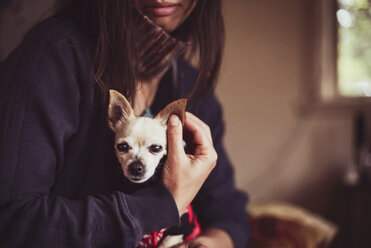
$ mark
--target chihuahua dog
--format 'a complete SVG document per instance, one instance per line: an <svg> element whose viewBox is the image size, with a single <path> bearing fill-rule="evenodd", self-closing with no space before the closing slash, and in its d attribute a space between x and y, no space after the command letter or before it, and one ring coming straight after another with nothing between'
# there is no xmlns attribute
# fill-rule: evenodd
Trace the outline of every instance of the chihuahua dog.
<svg viewBox="0 0 371 248"><path fill-rule="evenodd" d="M168 105L153 118L145 117L138 117L134 115L134 111L125 97L115 90L110 90L110 94L108 112L108 124L115 134L115 151L125 177L130 181L139 185L143 184L153 177L157 169L166 157L167 151L167 138L166 134L167 128L167 122L170 116L174 114L178 116L184 125L185 119L185 110L187 99L181 99L173 102ZM144 248L151 247L166 248L182 242L187 238L190 239L196 236L200 233L200 227L198 223L197 218L194 214L191 206L188 206L186 213L181 217L181 226L163 230L150 234L146 234L142 239L138 247Z"/></svg>
<svg viewBox="0 0 371 248"><path fill-rule="evenodd" d="M155 118L143 117L136 117L132 108L126 98L118 92L114 90L110 90L110 97L108 111L108 120L109 126L115 134L115 151L125 177L133 183L143 183L150 179L155 173L156 169L160 162L167 154L167 137L166 139L167 123L170 115L174 114L178 116L184 125L185 115L186 99L181 99L173 102L166 106Z"/></svg>

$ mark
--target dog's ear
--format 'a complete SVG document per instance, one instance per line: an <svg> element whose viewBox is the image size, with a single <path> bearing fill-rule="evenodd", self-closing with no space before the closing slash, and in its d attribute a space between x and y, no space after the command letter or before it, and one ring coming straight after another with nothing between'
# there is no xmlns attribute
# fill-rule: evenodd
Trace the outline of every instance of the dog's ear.
<svg viewBox="0 0 371 248"><path fill-rule="evenodd" d="M135 117L133 110L130 104L124 96L118 92L114 90L109 90L109 96L108 117L108 123L110 127L114 132L118 126Z"/></svg>
<svg viewBox="0 0 371 248"><path fill-rule="evenodd" d="M155 119L156 119L160 120L163 125L166 125L168 120L171 115L177 115L180 119L183 125L184 125L185 121L185 112L187 101L187 99L186 98L182 98L169 104L162 110L156 115Z"/></svg>

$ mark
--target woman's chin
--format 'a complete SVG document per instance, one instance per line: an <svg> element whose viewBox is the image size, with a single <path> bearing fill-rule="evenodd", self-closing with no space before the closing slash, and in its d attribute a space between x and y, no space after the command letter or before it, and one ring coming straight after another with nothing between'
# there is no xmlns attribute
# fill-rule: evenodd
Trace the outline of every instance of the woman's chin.
<svg viewBox="0 0 371 248"><path fill-rule="evenodd" d="M171 17L167 16L163 16L165 17L150 17L154 22L165 30L165 31L170 33L176 29L178 25L173 21Z"/></svg>

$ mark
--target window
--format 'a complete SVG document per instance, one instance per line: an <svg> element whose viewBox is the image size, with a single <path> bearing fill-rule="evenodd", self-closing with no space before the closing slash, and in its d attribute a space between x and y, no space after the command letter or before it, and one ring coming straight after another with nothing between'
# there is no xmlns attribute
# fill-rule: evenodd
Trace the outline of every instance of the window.
<svg viewBox="0 0 371 248"><path fill-rule="evenodd" d="M317 74L317 80L316 94L321 102L346 102L351 104L356 103L371 103L371 0L318 0L319 11L317 17L319 21L317 27L317 34L314 46L315 58L315 74Z"/></svg>
<svg viewBox="0 0 371 248"><path fill-rule="evenodd" d="M371 96L371 1L367 0L337 0L338 5L336 14L338 34L337 55L337 86L340 95L345 96Z"/></svg>

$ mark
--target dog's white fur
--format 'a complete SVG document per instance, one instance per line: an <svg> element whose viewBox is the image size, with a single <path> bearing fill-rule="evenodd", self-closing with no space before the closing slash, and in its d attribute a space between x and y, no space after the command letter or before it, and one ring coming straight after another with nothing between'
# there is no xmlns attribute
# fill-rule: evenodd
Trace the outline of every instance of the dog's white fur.
<svg viewBox="0 0 371 248"><path fill-rule="evenodd" d="M170 115L174 114L178 115L183 123L185 118L185 110L186 100L183 99L173 102L164 108L155 118L141 117L136 117L132 108L126 98L117 91L110 90L110 96L108 112L108 120L110 128L115 132L115 149L117 157L121 165L124 174L126 178L135 183L143 183L153 176L160 161L167 153L166 147L167 143L166 133L167 129L167 121ZM143 165L143 172L139 175L131 173L131 168L134 162ZM119 151L119 144L124 144L131 148L126 151ZM163 148L158 152L154 152L152 147Z"/></svg>

